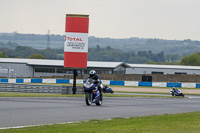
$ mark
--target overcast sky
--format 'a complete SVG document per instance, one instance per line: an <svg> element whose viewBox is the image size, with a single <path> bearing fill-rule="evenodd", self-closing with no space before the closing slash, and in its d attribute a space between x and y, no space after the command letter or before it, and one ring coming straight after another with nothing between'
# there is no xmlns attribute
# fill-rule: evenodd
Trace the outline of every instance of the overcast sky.
<svg viewBox="0 0 200 133"><path fill-rule="evenodd" d="M85 14L89 15L89 36L117 38L128 38L132 37L149 38L172 39L181 40L185 39L200 40L200 0L0 0L0 32L12 32L16 31L20 33L47 34L47 31L50 30L51 34L56 34L63 35L65 32L65 18L66 14Z"/></svg>

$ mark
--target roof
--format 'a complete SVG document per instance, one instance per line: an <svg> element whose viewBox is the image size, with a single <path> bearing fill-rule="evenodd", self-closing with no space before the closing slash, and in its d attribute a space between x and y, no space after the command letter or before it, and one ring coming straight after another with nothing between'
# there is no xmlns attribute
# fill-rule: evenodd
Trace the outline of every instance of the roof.
<svg viewBox="0 0 200 133"><path fill-rule="evenodd" d="M64 64L64 60L58 60L42 59L29 59L13 58L0 58L0 62L9 63L25 63L25 64L33 66L33 65L46 66L63 66ZM116 68L118 66L123 65L127 66L127 64L123 62L110 62L94 61L88 61L87 64L88 67L92 67L105 68Z"/></svg>
<svg viewBox="0 0 200 133"><path fill-rule="evenodd" d="M191 66L173 65L163 65L145 64L129 64L122 62L111 62L93 61L88 61L87 64L88 67L97 68L109 68L113 69L119 66L123 65L127 67L138 68L148 68L165 69L181 69L196 70L200 70L200 66ZM63 67L64 64L64 60L59 60L41 59L31 59L13 58L0 58L0 62L9 63L24 63L28 65L34 66L58 66Z"/></svg>
<svg viewBox="0 0 200 133"><path fill-rule="evenodd" d="M133 68L150 68L165 69L185 69L192 70L193 69L200 70L200 66L190 66L176 65L161 65L147 64L126 64Z"/></svg>

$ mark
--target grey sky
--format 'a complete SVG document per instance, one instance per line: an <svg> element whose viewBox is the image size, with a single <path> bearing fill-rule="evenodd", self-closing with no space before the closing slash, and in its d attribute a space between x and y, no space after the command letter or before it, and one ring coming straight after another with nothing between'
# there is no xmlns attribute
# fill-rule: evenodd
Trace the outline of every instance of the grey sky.
<svg viewBox="0 0 200 133"><path fill-rule="evenodd" d="M65 32L65 14L86 14L90 15L89 36L119 38L127 38L131 37L150 38L173 39L181 40L185 39L200 40L200 0L0 0L0 32L12 32L16 31L20 33L48 34L47 33L48 28L52 34L58 34L63 35Z"/></svg>

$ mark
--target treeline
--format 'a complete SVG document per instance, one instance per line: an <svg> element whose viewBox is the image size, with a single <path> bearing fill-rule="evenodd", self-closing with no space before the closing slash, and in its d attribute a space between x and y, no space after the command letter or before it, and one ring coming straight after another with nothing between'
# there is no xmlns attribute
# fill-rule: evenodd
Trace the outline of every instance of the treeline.
<svg viewBox="0 0 200 133"><path fill-rule="evenodd" d="M5 43L4 43L0 41L0 48L8 48L12 49L17 47L19 45L15 42L13 42L9 41Z"/></svg>
<svg viewBox="0 0 200 133"><path fill-rule="evenodd" d="M122 39L104 38L100 38L92 36L90 36L88 40L89 42L89 48L96 48L97 45L101 46L101 48L105 48L105 47L109 46L112 48L119 49L123 51L121 52L129 52L133 51L137 52L142 51L152 51L152 53L159 53L162 51L166 54L176 54L182 57L186 55L187 54L192 54L198 52L200 48L200 41L190 40L192 39L178 40L169 40L153 38L141 38L135 37ZM0 41L7 42L9 41L16 42L18 45L23 46L31 47L35 49L43 49L47 48L47 35L33 34L22 34L15 32L13 33L0 33ZM63 49L64 47L64 36L62 35L54 35L52 34L48 37L50 37L50 47L53 49Z"/></svg>
<svg viewBox="0 0 200 133"><path fill-rule="evenodd" d="M181 59L181 60L179 64L182 65L196 66L200 66L200 52L198 52L193 54L185 56Z"/></svg>
<svg viewBox="0 0 200 133"><path fill-rule="evenodd" d="M163 51L162 51L158 53L154 53L151 51L140 51L136 52L134 51L124 52L121 50L112 48L109 46L102 48L98 45L97 44L96 48L89 48L88 56L88 60L91 61L107 61L118 62L137 63L145 63L152 62L150 63L159 62L172 62L179 61L180 59L180 57L178 55L174 54L167 54L165 55ZM39 58L40 56L39 57L35 55L34 56L31 54L39 54L43 56L43 57L40 58L53 59L63 59L64 51L64 49L54 49L48 48L40 50L25 46L19 46L15 43L10 42L9 45L7 43L7 47L2 47L0 48L0 52L6 52L6 56L10 58L33 58L31 57ZM15 45L16 47L14 48L11 46Z"/></svg>
<svg viewBox="0 0 200 133"><path fill-rule="evenodd" d="M89 48L88 56L88 60L95 61L114 61L132 63L145 63L152 62L150 63L159 62L173 62L178 61L182 58L176 54L169 54L165 55L163 51L162 51L158 53L154 53L151 51L140 51L136 52L134 51L124 52L121 50L112 48L109 46L108 46L104 48L100 48L100 47L98 44L96 48Z"/></svg>
<svg viewBox="0 0 200 133"><path fill-rule="evenodd" d="M35 49L29 47L23 46L18 46L14 49L8 48L0 48L0 52L6 52L6 57L11 58L28 58L30 55L35 54L39 54L43 56L44 58L49 59L63 59L63 56L58 54L61 50L63 53L63 48L62 50L58 49L53 49L49 48L41 50Z"/></svg>

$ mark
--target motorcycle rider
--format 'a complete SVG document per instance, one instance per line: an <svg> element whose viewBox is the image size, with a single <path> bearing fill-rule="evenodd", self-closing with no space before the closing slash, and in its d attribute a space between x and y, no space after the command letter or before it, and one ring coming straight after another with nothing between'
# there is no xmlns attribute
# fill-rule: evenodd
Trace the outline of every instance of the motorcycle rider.
<svg viewBox="0 0 200 133"><path fill-rule="evenodd" d="M176 89L177 94L178 93L182 93L182 91L178 89Z"/></svg>
<svg viewBox="0 0 200 133"><path fill-rule="evenodd" d="M176 91L176 88L174 86L172 90L175 94Z"/></svg>
<svg viewBox="0 0 200 133"><path fill-rule="evenodd" d="M98 86L98 89L100 93L101 96L102 94L102 89L103 87L100 77L97 75L95 70L91 70L89 73L89 77L87 78L91 78L95 81L94 84Z"/></svg>
<svg viewBox="0 0 200 133"><path fill-rule="evenodd" d="M174 87L172 88L174 89L172 89L174 93L182 93L181 90L179 90Z"/></svg>
<svg viewBox="0 0 200 133"><path fill-rule="evenodd" d="M112 87L108 87L106 84L103 88L103 92L106 93L106 92L109 93L113 94L115 92L110 88Z"/></svg>

